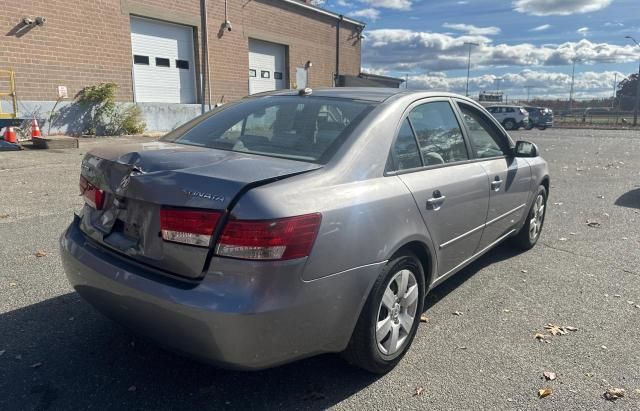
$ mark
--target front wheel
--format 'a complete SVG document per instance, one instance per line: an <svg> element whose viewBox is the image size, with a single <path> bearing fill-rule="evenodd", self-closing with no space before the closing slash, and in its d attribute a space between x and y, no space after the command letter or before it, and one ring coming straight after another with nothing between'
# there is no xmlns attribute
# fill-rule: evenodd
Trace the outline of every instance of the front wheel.
<svg viewBox="0 0 640 411"><path fill-rule="evenodd" d="M544 186L539 186L537 194L531 207L525 223L518 234L514 237L514 242L516 246L524 250L528 250L534 247L540 237L542 230L546 211L547 197L547 192Z"/></svg>
<svg viewBox="0 0 640 411"><path fill-rule="evenodd" d="M420 262L415 255L409 252L403 252L390 260L376 281L362 311L351 339L344 355L348 361L372 373L383 374L393 369L406 353L416 334L423 308L425 289L424 271Z"/></svg>
<svg viewBox="0 0 640 411"><path fill-rule="evenodd" d="M512 119L508 119L503 122L503 125L506 130L513 130L516 126L516 124L514 120Z"/></svg>
<svg viewBox="0 0 640 411"><path fill-rule="evenodd" d="M534 123L533 121L529 121L525 123L525 127L523 127L527 130L532 130L534 127Z"/></svg>

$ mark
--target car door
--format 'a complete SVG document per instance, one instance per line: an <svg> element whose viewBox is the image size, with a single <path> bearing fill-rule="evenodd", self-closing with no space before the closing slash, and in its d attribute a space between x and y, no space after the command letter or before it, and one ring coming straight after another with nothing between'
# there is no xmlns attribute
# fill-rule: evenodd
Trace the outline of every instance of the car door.
<svg viewBox="0 0 640 411"><path fill-rule="evenodd" d="M489 181L483 167L477 163L469 161L468 147L449 99L432 100L417 103L408 110L393 146L391 156L391 172L397 175L409 189L413 196L436 249L437 271L436 281L449 274L473 255L481 239L489 202Z"/></svg>
<svg viewBox="0 0 640 411"><path fill-rule="evenodd" d="M530 167L526 159L515 157L512 153L512 143L506 134L486 115L476 107L460 100L456 100L465 128L466 135L471 147L471 155L486 172L490 181L490 199L485 228L478 249L482 250L515 230L527 211L527 202L530 194L532 179Z"/></svg>

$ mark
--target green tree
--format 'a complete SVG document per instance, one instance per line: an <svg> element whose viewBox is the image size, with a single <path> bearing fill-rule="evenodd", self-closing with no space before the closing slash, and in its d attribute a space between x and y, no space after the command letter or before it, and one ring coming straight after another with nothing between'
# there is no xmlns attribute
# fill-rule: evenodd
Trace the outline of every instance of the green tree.
<svg viewBox="0 0 640 411"><path fill-rule="evenodd" d="M635 73L624 79L617 85L616 100L616 104L618 104L623 111L630 111L634 109L636 97L638 80L638 73Z"/></svg>

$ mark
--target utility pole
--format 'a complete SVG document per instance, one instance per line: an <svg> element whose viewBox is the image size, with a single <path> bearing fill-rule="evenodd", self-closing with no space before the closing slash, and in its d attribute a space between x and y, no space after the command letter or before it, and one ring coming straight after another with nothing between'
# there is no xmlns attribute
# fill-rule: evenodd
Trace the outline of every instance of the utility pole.
<svg viewBox="0 0 640 411"><path fill-rule="evenodd" d="M570 113L572 109L573 97L574 89L575 69L575 64L578 59L574 57L573 61L572 70L571 84L570 89L569 103L568 104L569 111Z"/></svg>
<svg viewBox="0 0 640 411"><path fill-rule="evenodd" d="M470 73L471 51L473 46L479 46L479 44L478 43L470 42L463 42L465 43L463 44L468 46L468 57L466 85L466 94L465 94L468 98L469 94L469 87Z"/></svg>
<svg viewBox="0 0 640 411"><path fill-rule="evenodd" d="M408 88L408 73L405 73L405 88L409 89Z"/></svg>
<svg viewBox="0 0 640 411"><path fill-rule="evenodd" d="M636 87L636 97L634 107L634 118L633 125L635 126L637 125L639 108L640 108L640 64L639 62L638 78L637 76ZM640 43L630 36L625 36L625 38L631 39L640 49Z"/></svg>
<svg viewBox="0 0 640 411"><path fill-rule="evenodd" d="M527 91L527 102L531 101L530 100L530 91L533 87L534 88L536 87L534 86L529 85L524 87Z"/></svg>

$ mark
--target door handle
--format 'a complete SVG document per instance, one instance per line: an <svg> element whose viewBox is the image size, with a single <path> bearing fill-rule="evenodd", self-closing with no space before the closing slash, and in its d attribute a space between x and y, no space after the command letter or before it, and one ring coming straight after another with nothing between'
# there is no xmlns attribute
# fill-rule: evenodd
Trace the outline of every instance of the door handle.
<svg viewBox="0 0 640 411"><path fill-rule="evenodd" d="M494 191L499 191L502 184L502 179L501 181L500 177L496 176L494 180L494 181L491 182L491 189Z"/></svg>
<svg viewBox="0 0 640 411"><path fill-rule="evenodd" d="M428 199L427 199L426 203L428 209L438 210L446 198L446 196L442 195L439 190L437 190L433 192L433 197Z"/></svg>

